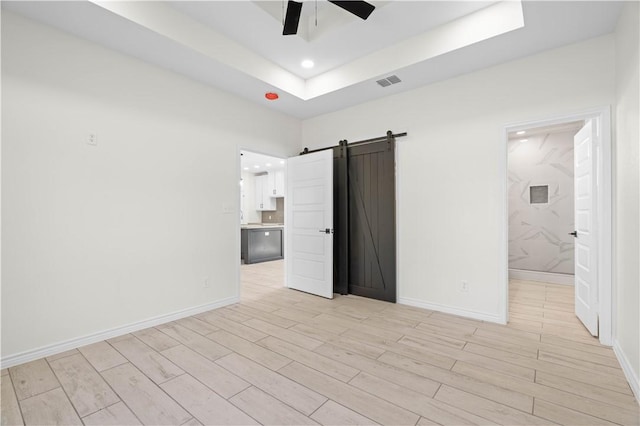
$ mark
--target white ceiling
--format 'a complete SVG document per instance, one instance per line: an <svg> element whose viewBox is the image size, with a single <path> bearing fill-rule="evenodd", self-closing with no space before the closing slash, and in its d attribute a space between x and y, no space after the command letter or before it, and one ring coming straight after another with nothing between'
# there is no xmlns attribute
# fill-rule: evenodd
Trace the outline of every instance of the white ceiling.
<svg viewBox="0 0 640 426"><path fill-rule="evenodd" d="M518 131L513 131L508 134L508 138L510 141L517 140L521 141L530 137L567 132L571 131L577 133L584 125L584 120L556 124L531 128Z"/></svg>
<svg viewBox="0 0 640 426"><path fill-rule="evenodd" d="M241 164L242 172L253 173L253 174L278 170L283 170L286 166L286 159L274 157L248 151L241 151Z"/></svg>
<svg viewBox="0 0 640 426"><path fill-rule="evenodd" d="M614 1L505 1L372 1L377 7L366 22L323 0L305 1L299 36L282 36L282 1L112 2L12 2L2 1L2 8L11 10L98 43L299 118L308 118L553 48L613 32L623 3ZM403 82L384 88L374 82L393 73ZM317 65L309 71L300 67L300 60L313 59ZM264 92L275 91L281 96L279 100L271 102L264 99ZM314 23L316 4L318 25Z"/></svg>
<svg viewBox="0 0 640 426"><path fill-rule="evenodd" d="M313 77L366 55L427 31L452 20L484 8L497 1L417 2L413 1L392 2L372 1L376 9L366 22L325 0L304 2L297 36L282 36L282 7L287 2L277 1L238 1L230 3L225 1L173 1L169 3L173 8L219 32L296 75L305 79ZM314 69L303 69L300 64L304 58L311 58L315 63ZM318 24L315 25L315 9L316 5Z"/></svg>

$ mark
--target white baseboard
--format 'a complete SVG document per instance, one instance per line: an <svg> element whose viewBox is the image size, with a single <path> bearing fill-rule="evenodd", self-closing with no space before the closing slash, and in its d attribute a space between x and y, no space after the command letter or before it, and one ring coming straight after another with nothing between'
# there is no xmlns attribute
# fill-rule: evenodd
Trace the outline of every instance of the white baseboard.
<svg viewBox="0 0 640 426"><path fill-rule="evenodd" d="M239 302L239 297L235 296L210 303L181 310L122 326L57 343L45 346L16 354L3 357L0 361L1 368L8 368L31 361L50 356L69 350L84 346L122 335L176 320Z"/></svg>
<svg viewBox="0 0 640 426"><path fill-rule="evenodd" d="M525 270L513 269L509 269L509 278L521 280L541 282L574 286L574 275L568 274L552 273L546 272Z"/></svg>
<svg viewBox="0 0 640 426"><path fill-rule="evenodd" d="M420 300L408 298L398 298L397 303L446 313L468 318L502 324L506 324L500 316L476 311L463 309L446 305L427 302Z"/></svg>
<svg viewBox="0 0 640 426"><path fill-rule="evenodd" d="M621 366L627 380L637 400L640 404L640 380L637 374L633 370L629 361L619 344L618 340L614 340L613 350Z"/></svg>

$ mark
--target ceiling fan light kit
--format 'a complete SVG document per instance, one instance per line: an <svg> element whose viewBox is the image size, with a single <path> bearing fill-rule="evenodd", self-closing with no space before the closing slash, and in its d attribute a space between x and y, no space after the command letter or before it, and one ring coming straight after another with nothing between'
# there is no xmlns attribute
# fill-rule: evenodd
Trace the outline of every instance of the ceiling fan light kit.
<svg viewBox="0 0 640 426"><path fill-rule="evenodd" d="M300 19L302 7L303 3L293 0L288 0L283 29L283 35L293 35L297 34L298 26ZM343 1L333 0L327 0L331 3L339 7L364 20L366 20L371 14L376 7L366 1L356 0Z"/></svg>

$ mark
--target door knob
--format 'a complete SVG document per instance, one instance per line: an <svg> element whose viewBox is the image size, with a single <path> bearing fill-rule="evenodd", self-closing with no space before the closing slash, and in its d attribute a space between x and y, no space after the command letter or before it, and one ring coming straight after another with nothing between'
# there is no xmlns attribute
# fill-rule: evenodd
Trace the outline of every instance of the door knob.
<svg viewBox="0 0 640 426"><path fill-rule="evenodd" d="M326 228L324 229L320 229L319 232L322 233L329 234L333 232L330 228Z"/></svg>
<svg viewBox="0 0 640 426"><path fill-rule="evenodd" d="M578 233L576 232L578 231L574 231L567 234L574 236L574 238L577 238Z"/></svg>

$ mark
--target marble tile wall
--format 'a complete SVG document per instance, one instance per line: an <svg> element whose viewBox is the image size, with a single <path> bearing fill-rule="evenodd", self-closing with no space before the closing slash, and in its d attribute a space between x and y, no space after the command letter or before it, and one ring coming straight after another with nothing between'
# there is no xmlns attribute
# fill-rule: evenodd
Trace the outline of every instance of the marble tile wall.
<svg viewBox="0 0 640 426"><path fill-rule="evenodd" d="M573 137L576 131L566 131L559 133L551 133L527 137L526 143L519 140L509 141L508 174L509 216L509 268L527 270L569 274L574 274L574 238L567 233L574 231L574 215ZM548 185L548 203L530 203L530 187Z"/></svg>

